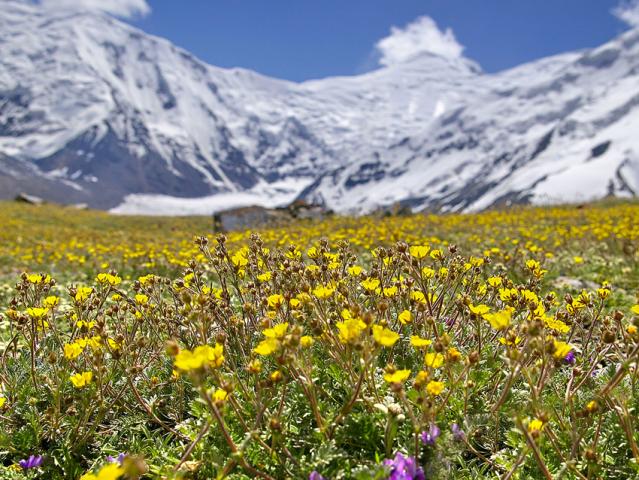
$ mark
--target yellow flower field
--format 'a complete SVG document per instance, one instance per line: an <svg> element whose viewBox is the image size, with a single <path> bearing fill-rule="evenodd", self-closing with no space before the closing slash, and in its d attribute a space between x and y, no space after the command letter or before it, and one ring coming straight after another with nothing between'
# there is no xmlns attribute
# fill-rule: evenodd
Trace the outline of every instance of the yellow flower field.
<svg viewBox="0 0 639 480"><path fill-rule="evenodd" d="M467 215L445 214L307 220L252 232L213 233L210 218L134 218L48 206L2 204L0 239L0 479L145 478L384 479L398 462L409 461L417 469L413 478L634 478L637 474L639 433L636 422L639 345L639 204L614 202L579 207L521 208Z"/></svg>

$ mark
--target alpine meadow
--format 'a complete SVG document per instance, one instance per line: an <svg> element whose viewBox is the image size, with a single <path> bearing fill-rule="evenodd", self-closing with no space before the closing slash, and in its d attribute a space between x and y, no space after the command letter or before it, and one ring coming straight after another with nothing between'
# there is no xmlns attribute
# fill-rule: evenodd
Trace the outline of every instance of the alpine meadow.
<svg viewBox="0 0 639 480"><path fill-rule="evenodd" d="M431 0L320 2L209 2L149 0L0 0L0 480L591 480L639 479L639 0L562 1L562 12L549 0L496 1ZM213 66L215 58L229 58L246 68ZM280 72L277 79L250 69L257 65ZM347 37L338 50L329 39ZM451 22L440 29L433 17Z"/></svg>

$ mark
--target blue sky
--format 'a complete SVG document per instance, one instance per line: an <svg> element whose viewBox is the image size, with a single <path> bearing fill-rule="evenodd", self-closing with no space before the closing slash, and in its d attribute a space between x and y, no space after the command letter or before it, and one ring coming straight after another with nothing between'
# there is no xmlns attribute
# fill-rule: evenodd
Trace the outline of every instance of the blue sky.
<svg viewBox="0 0 639 480"><path fill-rule="evenodd" d="M145 11L146 15L138 15L129 21L147 32L167 38L209 63L224 67L241 66L268 75L298 81L335 75L349 75L377 67L378 53L375 44L388 35L392 26L402 28L419 17L429 16L443 29L450 28L456 43L465 46L463 54L479 63L485 71L494 72L552 54L599 45L627 29L628 25L610 13L621 0L190 0L137 0L100 0L107 3L128 4ZM624 0L634 4L635 12L639 11L639 0ZM98 0L83 0L89 3Z"/></svg>

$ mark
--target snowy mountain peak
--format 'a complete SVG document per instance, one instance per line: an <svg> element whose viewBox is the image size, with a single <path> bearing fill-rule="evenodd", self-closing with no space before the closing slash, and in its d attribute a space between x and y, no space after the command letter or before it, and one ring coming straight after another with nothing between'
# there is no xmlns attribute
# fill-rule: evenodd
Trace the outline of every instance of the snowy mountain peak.
<svg viewBox="0 0 639 480"><path fill-rule="evenodd" d="M414 208L477 209L505 202L573 200L609 195L635 195L639 188L639 149L634 134L639 126L639 30L629 31L601 47L542 59L498 74L484 74L478 65L462 56L420 53L366 74L296 83L266 77L245 69L221 69L205 63L167 41L147 34L105 14L74 11L53 12L26 1L4 0L0 15L0 170L0 193L7 198L22 190L61 202L86 202L95 207L129 211L198 212L246 202L274 205L299 195L339 211L366 211L400 201ZM178 199L208 197L208 201Z"/></svg>

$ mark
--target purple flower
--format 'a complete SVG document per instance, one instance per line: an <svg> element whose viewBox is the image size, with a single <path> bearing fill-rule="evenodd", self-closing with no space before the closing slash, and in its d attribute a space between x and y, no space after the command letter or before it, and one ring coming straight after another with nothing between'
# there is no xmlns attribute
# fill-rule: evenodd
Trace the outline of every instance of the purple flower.
<svg viewBox="0 0 639 480"><path fill-rule="evenodd" d="M439 427L435 424L431 424L428 431L423 431L420 435L421 441L426 445L434 446L437 439L440 435L441 431Z"/></svg>
<svg viewBox="0 0 639 480"><path fill-rule="evenodd" d="M417 465L416 460L412 457L405 457L400 453L398 452L393 460L389 459L384 461L384 465L390 467L390 473L387 480L425 480L425 475L423 469Z"/></svg>
<svg viewBox="0 0 639 480"><path fill-rule="evenodd" d="M19 461L19 465L23 470L34 469L32 468L37 468L41 465L43 461L43 457L41 456L36 456L32 455L26 460L21 460Z"/></svg>
<svg viewBox="0 0 639 480"><path fill-rule="evenodd" d="M316 471L314 471L309 475L309 479L307 480L326 480L325 478Z"/></svg>
<svg viewBox="0 0 639 480"><path fill-rule="evenodd" d="M110 456L112 455L107 456L107 461L110 463L117 463L120 465L122 465L125 457L127 455L124 453L119 453L117 457Z"/></svg>
<svg viewBox="0 0 639 480"><path fill-rule="evenodd" d="M465 432L461 429L457 423L453 423L451 426L451 431L453 435L454 440L462 442L465 438Z"/></svg>
<svg viewBox="0 0 639 480"><path fill-rule="evenodd" d="M574 351L571 350L564 358L564 361L569 364L572 365L575 363L575 355Z"/></svg>

